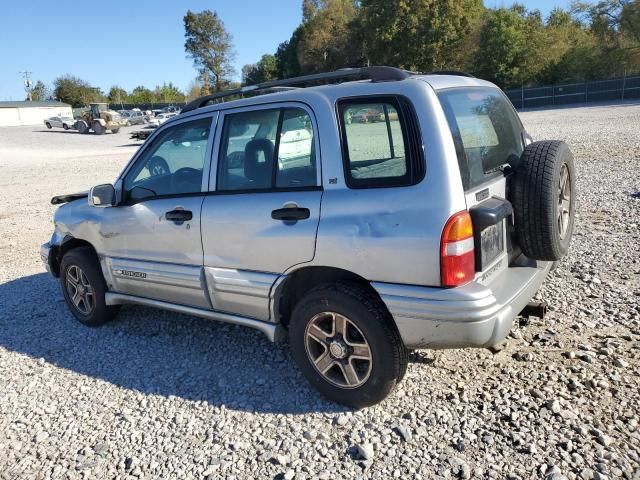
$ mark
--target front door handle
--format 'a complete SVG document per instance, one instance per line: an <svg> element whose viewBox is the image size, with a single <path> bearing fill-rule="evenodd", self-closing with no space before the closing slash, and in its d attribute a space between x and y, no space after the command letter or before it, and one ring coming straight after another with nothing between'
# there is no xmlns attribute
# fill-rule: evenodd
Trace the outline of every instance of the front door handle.
<svg viewBox="0 0 640 480"><path fill-rule="evenodd" d="M192 211L177 209L170 211L166 212L165 215L166 220L176 222L183 222L191 220L193 217Z"/></svg>
<svg viewBox="0 0 640 480"><path fill-rule="evenodd" d="M282 208L271 211L271 215L272 219L286 221L295 221L307 219L310 217L310 211L308 208L292 207Z"/></svg>

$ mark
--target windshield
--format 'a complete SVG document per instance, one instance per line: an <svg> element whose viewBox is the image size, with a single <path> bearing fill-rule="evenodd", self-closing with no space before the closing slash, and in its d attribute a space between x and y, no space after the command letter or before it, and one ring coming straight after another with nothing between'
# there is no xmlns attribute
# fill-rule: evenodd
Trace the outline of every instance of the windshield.
<svg viewBox="0 0 640 480"><path fill-rule="evenodd" d="M470 88L458 88L443 90L438 94L454 139L463 183L465 190L471 189L493 178L504 175L505 165L516 166L524 149L521 124L513 108L501 91L495 88L479 87Z"/></svg>

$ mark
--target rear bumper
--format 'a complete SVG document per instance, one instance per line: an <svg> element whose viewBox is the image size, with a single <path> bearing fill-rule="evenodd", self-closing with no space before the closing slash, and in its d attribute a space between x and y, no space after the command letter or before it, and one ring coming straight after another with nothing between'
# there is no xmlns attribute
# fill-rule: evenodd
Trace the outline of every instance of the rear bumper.
<svg viewBox="0 0 640 480"><path fill-rule="evenodd" d="M409 348L446 348L469 347L489 347L500 343L510 332L513 320L524 308L540 287L551 267L551 262L532 261L526 258L518 264L511 266L485 286L475 281L461 287L448 289L381 283L372 283L393 316L405 345Z"/></svg>

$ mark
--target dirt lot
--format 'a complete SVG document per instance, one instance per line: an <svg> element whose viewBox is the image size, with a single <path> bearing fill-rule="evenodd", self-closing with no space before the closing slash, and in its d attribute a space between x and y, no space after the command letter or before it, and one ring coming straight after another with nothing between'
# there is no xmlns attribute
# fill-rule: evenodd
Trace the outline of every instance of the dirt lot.
<svg viewBox="0 0 640 480"><path fill-rule="evenodd" d="M414 353L402 387L380 406L355 412L327 402L305 383L289 356L286 345L273 345L255 331L144 308L125 307L116 321L96 330L83 327L67 313L57 281L43 272L37 249L52 233L50 196L81 190L113 179L138 147L127 134L136 127L125 128L117 135L89 136L37 127L0 128L0 453L0 479L123 478L366 478L640 478L640 197L640 140L640 104L527 112L521 117L534 138L564 138L573 149L579 174L579 198L576 233L570 254L544 284L539 296L549 302L551 311L544 321L536 319L515 326L506 349L495 355L485 350L427 351ZM364 461L357 452L359 446L372 455Z"/></svg>

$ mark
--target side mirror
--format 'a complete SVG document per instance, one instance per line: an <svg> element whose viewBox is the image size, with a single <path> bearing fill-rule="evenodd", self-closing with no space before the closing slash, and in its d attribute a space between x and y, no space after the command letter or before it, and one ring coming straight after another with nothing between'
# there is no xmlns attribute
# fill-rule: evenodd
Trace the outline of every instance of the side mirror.
<svg viewBox="0 0 640 480"><path fill-rule="evenodd" d="M91 188L88 199L90 205L97 207L104 207L113 206L115 203L115 190L113 184L102 184Z"/></svg>

